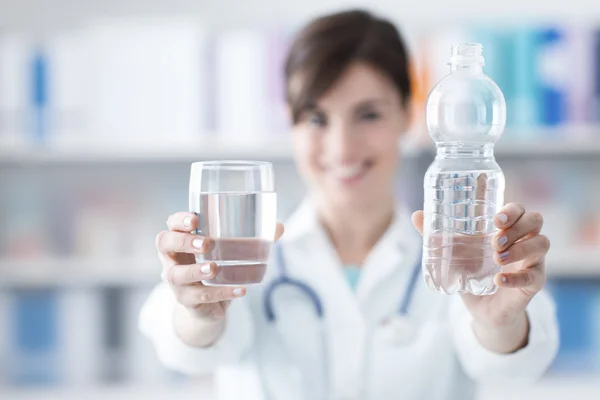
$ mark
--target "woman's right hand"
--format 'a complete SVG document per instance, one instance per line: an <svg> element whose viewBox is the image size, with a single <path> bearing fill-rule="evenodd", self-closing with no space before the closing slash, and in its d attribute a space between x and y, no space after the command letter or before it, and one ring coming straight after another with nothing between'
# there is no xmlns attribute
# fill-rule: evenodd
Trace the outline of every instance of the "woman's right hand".
<svg viewBox="0 0 600 400"><path fill-rule="evenodd" d="M242 287L216 287L204 286L201 281L213 278L218 273L218 268L215 262L196 264L194 255L204 253L211 247L210 239L190 233L197 228L198 218L193 212L180 212L171 215L167 222L168 229L159 233L156 238L156 245L163 268L162 279L170 285L179 304L186 308L190 316L205 320L218 320L223 318L231 300L245 295L246 289ZM284 229L283 225L278 223L276 228L275 241L279 239L283 233Z"/></svg>
<svg viewBox="0 0 600 400"><path fill-rule="evenodd" d="M190 233L196 229L198 222L197 216L193 213L187 212L180 212L169 216L167 223L168 229L159 233L156 237L156 245L163 268L161 278L170 285L178 302L187 309L191 316L206 320L218 320L223 318L231 300L245 295L246 291L244 287L214 287L204 286L201 281L213 278L216 274L218 268L214 262L196 264L195 255L203 253L209 249L211 239Z"/></svg>

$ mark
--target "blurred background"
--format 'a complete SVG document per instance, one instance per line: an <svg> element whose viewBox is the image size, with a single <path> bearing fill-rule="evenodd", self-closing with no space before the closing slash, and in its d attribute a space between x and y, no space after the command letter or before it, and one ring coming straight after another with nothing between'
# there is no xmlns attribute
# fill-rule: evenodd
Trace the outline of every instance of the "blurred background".
<svg viewBox="0 0 600 400"><path fill-rule="evenodd" d="M404 161L398 173L398 196L415 209L422 207L422 178L435 153L424 126L423 106L430 87L446 73L451 42L476 41L484 44L485 71L499 84L508 102L508 127L495 152L507 179L506 201L517 200L545 215L545 232L553 243L548 259L549 289L556 300L562 338L560 352L543 382L529 389L481 388L480 399L532 399L600 399L600 303L600 9L600 2L581 0L562 2L527 0L441 2L425 0L410 4L389 0L365 2L306 0L301 2L222 0L119 0L0 0L0 399L211 399L211 376L190 378L168 371L159 364L148 341L137 330L137 313L150 289L159 281L160 268L153 240L171 212L186 210L190 162L208 159L260 159L275 162L280 219L287 217L305 194L293 164L283 97L282 62L289 39L300 26L319 13L364 6L397 22L412 52L415 95L415 124L403 145Z"/></svg>

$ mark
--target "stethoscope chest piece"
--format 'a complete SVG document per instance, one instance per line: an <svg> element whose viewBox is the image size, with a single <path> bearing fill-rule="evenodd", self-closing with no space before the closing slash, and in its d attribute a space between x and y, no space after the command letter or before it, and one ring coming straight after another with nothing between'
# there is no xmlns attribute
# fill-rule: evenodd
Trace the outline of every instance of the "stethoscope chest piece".
<svg viewBox="0 0 600 400"><path fill-rule="evenodd" d="M381 328L384 339L393 345L400 346L407 346L416 341L418 332L418 328L413 320L406 315L397 314L386 318L382 323Z"/></svg>

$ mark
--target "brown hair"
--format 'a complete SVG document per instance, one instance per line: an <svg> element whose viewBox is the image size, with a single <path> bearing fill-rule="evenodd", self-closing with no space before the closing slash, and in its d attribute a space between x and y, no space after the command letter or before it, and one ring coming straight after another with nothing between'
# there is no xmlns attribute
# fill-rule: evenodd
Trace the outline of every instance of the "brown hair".
<svg viewBox="0 0 600 400"><path fill-rule="evenodd" d="M405 45L398 31L392 23L362 10L352 10L328 15L313 20L300 31L292 43L285 63L286 99L291 111L294 124L298 122L302 113L315 104L316 100L335 84L337 80L353 62L363 62L377 69L391 79L405 104L409 101L411 93L409 70L409 59ZM300 73L301 85L291 88L292 79L296 79Z"/></svg>

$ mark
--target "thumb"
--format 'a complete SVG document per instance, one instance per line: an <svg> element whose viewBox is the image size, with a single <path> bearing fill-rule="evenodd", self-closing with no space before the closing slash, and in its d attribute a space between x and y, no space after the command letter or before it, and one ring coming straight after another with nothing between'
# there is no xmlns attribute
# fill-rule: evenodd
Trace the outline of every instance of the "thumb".
<svg viewBox="0 0 600 400"><path fill-rule="evenodd" d="M414 226L418 232L422 235L423 235L423 229L424 215L422 210L418 210L413 213L411 218Z"/></svg>
<svg viewBox="0 0 600 400"><path fill-rule="evenodd" d="M284 225L278 222L276 228L275 237L275 241L278 241L283 234L285 229L284 230Z"/></svg>

